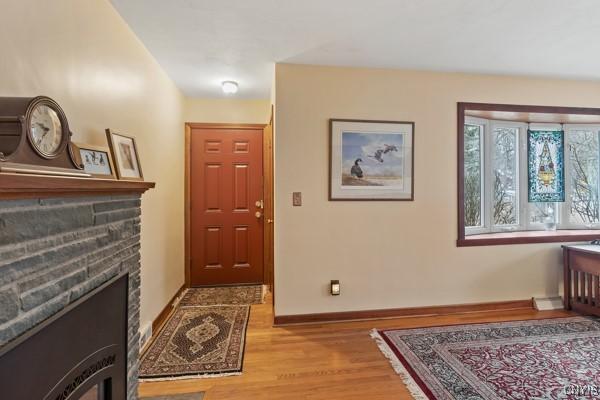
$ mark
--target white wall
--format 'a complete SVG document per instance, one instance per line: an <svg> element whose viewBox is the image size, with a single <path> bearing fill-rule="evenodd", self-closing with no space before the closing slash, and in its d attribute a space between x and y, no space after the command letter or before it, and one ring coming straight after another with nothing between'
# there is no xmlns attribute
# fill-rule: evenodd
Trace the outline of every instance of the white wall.
<svg viewBox="0 0 600 400"><path fill-rule="evenodd" d="M600 83L393 70L322 67L279 64L276 68L276 205L275 226L276 238L275 265L276 315L282 315L513 300L557 294L561 278L561 244L519 245L457 248L456 105L459 101L567 106L600 107ZM416 122L415 143L415 202L328 201L328 118L344 118L409 121ZM342 296L328 296L328 284L332 278L341 280ZM304 206L291 207L292 191L302 191Z"/></svg>
<svg viewBox="0 0 600 400"><path fill-rule="evenodd" d="M106 145L104 129L110 128L136 137L145 179L156 182L157 188L144 194L142 206L142 287L141 322L143 326L154 319L184 281L183 263L183 97L178 90L107 0L0 0L0 96L27 96L46 95L56 100L65 110L75 141Z"/></svg>
<svg viewBox="0 0 600 400"><path fill-rule="evenodd" d="M211 99L187 98L185 102L184 113L184 118L185 122L222 123L247 123L266 124L269 120L271 111L270 100L255 99L249 100L229 98L230 99Z"/></svg>

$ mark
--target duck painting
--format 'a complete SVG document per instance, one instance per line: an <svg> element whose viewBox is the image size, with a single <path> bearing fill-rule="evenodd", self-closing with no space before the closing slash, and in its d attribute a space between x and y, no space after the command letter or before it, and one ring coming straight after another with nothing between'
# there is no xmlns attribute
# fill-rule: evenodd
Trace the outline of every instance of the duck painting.
<svg viewBox="0 0 600 400"><path fill-rule="evenodd" d="M362 160L361 158L357 158L354 163L354 164L351 168L351 176L358 178L363 178L363 172L359 164Z"/></svg>
<svg viewBox="0 0 600 400"><path fill-rule="evenodd" d="M397 146L384 144L384 148L377 149L373 155L369 155L369 157L373 158L378 161L382 163L384 162L383 155L393 151L398 153L398 149Z"/></svg>

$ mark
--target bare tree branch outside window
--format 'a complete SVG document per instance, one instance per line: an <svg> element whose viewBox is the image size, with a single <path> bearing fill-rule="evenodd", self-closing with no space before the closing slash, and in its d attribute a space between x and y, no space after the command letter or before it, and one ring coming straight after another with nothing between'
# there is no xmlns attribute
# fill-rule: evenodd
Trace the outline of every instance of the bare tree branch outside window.
<svg viewBox="0 0 600 400"><path fill-rule="evenodd" d="M482 171L481 158L481 142L480 137L482 133L481 126L465 124L464 131L464 202L465 226L472 227L481 225L481 175Z"/></svg>
<svg viewBox="0 0 600 400"><path fill-rule="evenodd" d="M568 132L568 146L565 160L569 166L570 199L564 206L569 207L569 224L590 226L600 222L600 152L600 132L584 128ZM490 214L491 224L498 227L519 224L519 165L518 160L519 128L511 127L495 127L488 137L491 142L491 167L492 173ZM483 225L482 205L483 199L483 166L482 162L483 126L475 124L464 124L464 211L465 227L479 227ZM557 212L556 203L527 203L529 223L537 224L548 223L549 220L557 221Z"/></svg>
<svg viewBox="0 0 600 400"><path fill-rule="evenodd" d="M496 225L515 225L518 221L517 199L518 193L517 188L518 182L517 159L518 129L514 128L496 128L493 133L493 169L494 173L493 192L493 223Z"/></svg>
<svg viewBox="0 0 600 400"><path fill-rule="evenodd" d="M599 222L598 185L598 165L599 161L598 132L580 130L571 132L570 137L569 152L571 171L571 186L572 192L570 216L572 222L577 223L590 224Z"/></svg>

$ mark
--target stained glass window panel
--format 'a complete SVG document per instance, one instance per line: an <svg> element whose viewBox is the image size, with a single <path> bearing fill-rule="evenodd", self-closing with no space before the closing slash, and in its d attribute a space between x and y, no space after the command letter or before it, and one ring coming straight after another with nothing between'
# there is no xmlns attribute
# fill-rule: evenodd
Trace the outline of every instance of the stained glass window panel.
<svg viewBox="0 0 600 400"><path fill-rule="evenodd" d="M528 195L529 202L564 202L564 165L563 161L564 139L564 135L563 131L552 131L528 130Z"/></svg>
<svg viewBox="0 0 600 400"><path fill-rule="evenodd" d="M589 225L599 222L598 182L599 178L599 137L597 131L587 130L576 130L569 132L569 139L568 154L570 167L569 172L570 177L569 181L571 196L569 219L569 223Z"/></svg>
<svg viewBox="0 0 600 400"><path fill-rule="evenodd" d="M465 124L464 131L464 201L465 227L477 227L482 226L482 198L482 142L483 126L477 125Z"/></svg>
<svg viewBox="0 0 600 400"><path fill-rule="evenodd" d="M492 192L492 210L493 224L498 226L518 224L519 207L518 202L518 136L519 128L496 127L492 133Z"/></svg>

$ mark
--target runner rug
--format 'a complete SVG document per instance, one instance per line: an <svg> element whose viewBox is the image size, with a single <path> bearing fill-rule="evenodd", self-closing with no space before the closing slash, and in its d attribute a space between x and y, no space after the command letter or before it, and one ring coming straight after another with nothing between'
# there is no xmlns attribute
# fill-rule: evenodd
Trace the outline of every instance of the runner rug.
<svg viewBox="0 0 600 400"><path fill-rule="evenodd" d="M263 289L262 285L251 285L247 286L214 287L200 288L191 288L186 291L179 304L183 306L234 305L243 305L258 304L262 303L263 297Z"/></svg>
<svg viewBox="0 0 600 400"><path fill-rule="evenodd" d="M392 330L373 330L372 336L397 372L401 376L415 399L467 399L471 400L482 399L506 400L511 399L579 399L600 397L600 322L592 318L578 317L552 319Z"/></svg>
<svg viewBox="0 0 600 400"><path fill-rule="evenodd" d="M140 381L184 379L215 376L239 375L242 371L246 332L250 309L249 305L262 302L262 286L231 287L189 289L180 301L141 359L140 368Z"/></svg>

